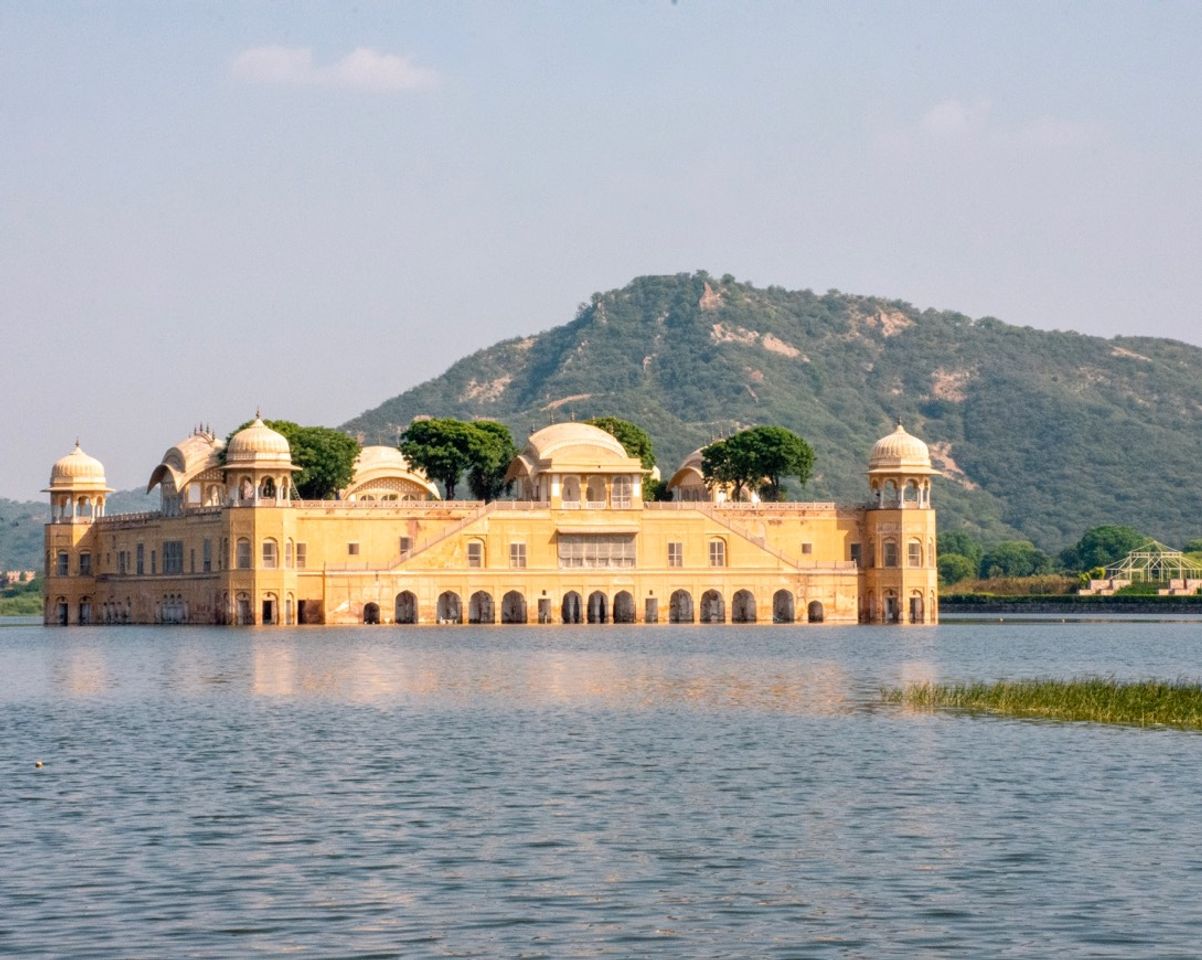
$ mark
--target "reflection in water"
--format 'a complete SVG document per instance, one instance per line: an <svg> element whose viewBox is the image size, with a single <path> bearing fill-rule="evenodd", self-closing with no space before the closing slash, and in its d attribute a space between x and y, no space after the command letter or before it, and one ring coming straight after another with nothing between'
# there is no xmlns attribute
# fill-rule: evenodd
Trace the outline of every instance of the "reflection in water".
<svg viewBox="0 0 1202 960"><path fill-rule="evenodd" d="M913 714L880 703L879 687L924 680L1110 672L1118 676L1175 676L1196 673L1196 625L1136 627L755 628L354 630L7 630L0 642L0 956L304 956L803 957L1030 956L1040 956L1195 957L1202 920L1196 851L1202 847L1200 738L1172 732Z"/></svg>

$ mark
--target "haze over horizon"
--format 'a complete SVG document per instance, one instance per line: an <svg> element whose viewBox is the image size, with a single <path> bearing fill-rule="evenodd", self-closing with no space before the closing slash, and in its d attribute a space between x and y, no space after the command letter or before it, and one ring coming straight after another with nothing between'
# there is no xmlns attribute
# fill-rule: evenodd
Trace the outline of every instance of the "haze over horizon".
<svg viewBox="0 0 1202 960"><path fill-rule="evenodd" d="M1174 338L1202 345L1196 306L1202 299L1202 95L1192 69L1202 10L1197 4L762 3L750 8L690 1L599 5L194 4L152 3L34 5L0 1L0 300L5 364L0 386L0 497L39 499L51 465L79 437L118 489L143 484L164 450L202 420L223 434L262 407L265 416L336 425L442 370L471 350L570 321L579 302L642 275L709 270L758 284L873 294L1039 328Z"/></svg>

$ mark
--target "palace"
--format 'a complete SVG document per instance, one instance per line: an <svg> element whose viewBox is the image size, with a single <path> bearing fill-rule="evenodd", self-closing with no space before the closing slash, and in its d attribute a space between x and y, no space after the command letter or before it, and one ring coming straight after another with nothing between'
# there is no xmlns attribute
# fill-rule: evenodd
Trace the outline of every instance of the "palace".
<svg viewBox="0 0 1202 960"><path fill-rule="evenodd" d="M559 423L534 432L508 471L517 499L489 502L449 501L393 447L366 446L358 456L352 481L337 500L303 501L292 498L294 466L288 441L258 419L231 437L228 448L210 431L200 430L169 449L149 478L148 492L159 487L162 508L146 513L107 516L105 468L78 447L54 464L50 479L51 520L45 527L45 623L62 625L124 623L193 624L726 623L934 623L938 620L935 515L930 499L931 463L927 446L900 427L874 445L869 459L867 504L737 502L703 482L699 450L670 479L673 501L643 502L642 484L647 472L610 434L584 423Z"/></svg>

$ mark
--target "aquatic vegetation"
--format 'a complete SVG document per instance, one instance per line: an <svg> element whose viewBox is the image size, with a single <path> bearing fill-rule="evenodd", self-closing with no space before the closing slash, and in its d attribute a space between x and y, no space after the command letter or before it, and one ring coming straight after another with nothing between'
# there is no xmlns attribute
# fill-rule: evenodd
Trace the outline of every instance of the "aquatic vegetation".
<svg viewBox="0 0 1202 960"><path fill-rule="evenodd" d="M977 682L943 683L924 682L881 691L884 701L922 710L947 709L993 713L1011 716L1147 726L1159 725L1202 730L1202 683L1195 680L1119 680L1112 677L1083 677L1066 680L1039 678Z"/></svg>

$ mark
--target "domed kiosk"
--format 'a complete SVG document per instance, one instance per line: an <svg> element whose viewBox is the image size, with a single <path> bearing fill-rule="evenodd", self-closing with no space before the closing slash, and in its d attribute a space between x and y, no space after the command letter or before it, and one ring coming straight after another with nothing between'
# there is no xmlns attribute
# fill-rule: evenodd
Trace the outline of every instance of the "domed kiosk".
<svg viewBox="0 0 1202 960"><path fill-rule="evenodd" d="M52 522L86 522L104 515L106 496L113 491L107 485L103 463L83 452L77 440L74 448L70 453L56 461L51 470L49 486L41 491L51 494Z"/></svg>
<svg viewBox="0 0 1202 960"><path fill-rule="evenodd" d="M516 484L518 498L568 509L580 507L629 509L641 506L644 469L639 459L628 455L619 441L606 431L590 424L569 422L550 425L531 434L523 451L511 464L505 480Z"/></svg>
<svg viewBox="0 0 1202 960"><path fill-rule="evenodd" d="M291 502L292 475L302 469L293 465L289 443L283 435L269 427L257 412L255 420L232 436L226 450L225 475L229 501L235 505L282 505Z"/></svg>
<svg viewBox="0 0 1202 960"><path fill-rule="evenodd" d="M861 618L869 622L900 623L937 623L937 582L935 513L931 508L931 476L938 473L932 466L927 444L907 432L899 421L894 431L874 443L869 459L868 480L871 494L866 517L866 587L861 596Z"/></svg>

